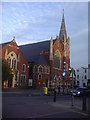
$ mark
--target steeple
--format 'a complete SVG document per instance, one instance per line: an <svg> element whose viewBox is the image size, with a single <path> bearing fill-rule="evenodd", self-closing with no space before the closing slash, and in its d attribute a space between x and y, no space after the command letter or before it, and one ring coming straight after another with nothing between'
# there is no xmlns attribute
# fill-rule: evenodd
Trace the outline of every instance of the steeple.
<svg viewBox="0 0 90 120"><path fill-rule="evenodd" d="M64 12L64 8L63 11L62 20L61 27L59 35L59 39L63 41L64 43L65 37L67 40L67 37L65 25Z"/></svg>

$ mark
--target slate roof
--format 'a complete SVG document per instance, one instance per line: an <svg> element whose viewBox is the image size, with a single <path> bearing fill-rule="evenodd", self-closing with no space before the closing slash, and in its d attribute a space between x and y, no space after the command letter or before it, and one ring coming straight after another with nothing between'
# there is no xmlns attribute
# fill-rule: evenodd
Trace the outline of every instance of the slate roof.
<svg viewBox="0 0 90 120"><path fill-rule="evenodd" d="M49 53L50 49L50 40L45 40L47 41L44 41L36 43L23 45L19 46L19 48L22 53L24 57L27 61L28 62L34 62L36 64L40 64L49 65L49 61L47 55L39 54L43 51L48 51ZM10 42L8 42L0 44L1 45L0 48L4 47L5 45L10 44L11 40ZM55 38L53 41L53 45L55 42Z"/></svg>
<svg viewBox="0 0 90 120"><path fill-rule="evenodd" d="M46 41L41 42L30 44L28 44L20 46L19 47L27 61L29 62L33 62L32 61L37 64L40 64L49 65L49 61L46 55L40 54L42 51L50 51L50 40L48 40Z"/></svg>
<svg viewBox="0 0 90 120"><path fill-rule="evenodd" d="M10 42L8 42L0 44L0 49L4 47L5 45L10 44L11 40Z"/></svg>

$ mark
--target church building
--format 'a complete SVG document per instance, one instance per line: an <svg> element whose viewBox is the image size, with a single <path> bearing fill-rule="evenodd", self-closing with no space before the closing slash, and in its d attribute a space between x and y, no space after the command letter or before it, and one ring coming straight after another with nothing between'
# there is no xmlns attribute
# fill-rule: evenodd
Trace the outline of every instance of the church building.
<svg viewBox="0 0 90 120"><path fill-rule="evenodd" d="M28 78L32 80L32 86L35 88L41 88L46 87L50 88L50 87L54 88L59 86L64 89L65 87L69 88L70 86L69 74L70 62L70 39L71 38L67 37L67 34L65 26L64 11L63 13L61 25L60 31L58 37L57 35L55 39L54 40L51 36L51 40L48 40L41 42L19 46L19 48L22 52L29 65L29 74Z"/></svg>
<svg viewBox="0 0 90 120"><path fill-rule="evenodd" d="M14 88L16 87L21 88L27 88L28 78L28 64L22 53L19 48L15 40L15 37L13 37L13 40L9 41L11 42L4 43L0 46L2 46L0 50L0 58L5 61L6 61L6 62L11 70L11 73L13 77L12 76L11 80L5 80L4 85L3 87L8 88L8 87L11 88L9 87ZM2 74L4 74L3 72Z"/></svg>

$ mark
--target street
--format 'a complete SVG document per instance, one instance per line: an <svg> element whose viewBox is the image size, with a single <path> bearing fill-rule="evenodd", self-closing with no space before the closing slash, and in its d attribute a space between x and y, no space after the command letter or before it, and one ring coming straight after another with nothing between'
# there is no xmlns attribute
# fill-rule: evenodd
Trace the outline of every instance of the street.
<svg viewBox="0 0 90 120"><path fill-rule="evenodd" d="M72 108L71 104L72 98L71 100L71 95L57 95L56 100L56 102L53 102L53 95L47 96L46 96L42 94L34 94L24 93L22 94L17 92L15 93L3 93L2 98L2 118L86 118L88 117L87 113L82 112L82 100L79 98L75 98L73 102L74 102L74 106Z"/></svg>

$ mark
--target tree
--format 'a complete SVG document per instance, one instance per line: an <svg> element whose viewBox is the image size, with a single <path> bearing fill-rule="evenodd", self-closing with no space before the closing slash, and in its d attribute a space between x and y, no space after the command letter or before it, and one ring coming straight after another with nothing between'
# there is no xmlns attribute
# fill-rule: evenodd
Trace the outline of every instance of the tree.
<svg viewBox="0 0 90 120"><path fill-rule="evenodd" d="M4 82L4 81L8 80L9 82L11 80L13 76L12 77L11 70L9 67L9 66L5 60L2 60L2 87Z"/></svg>

